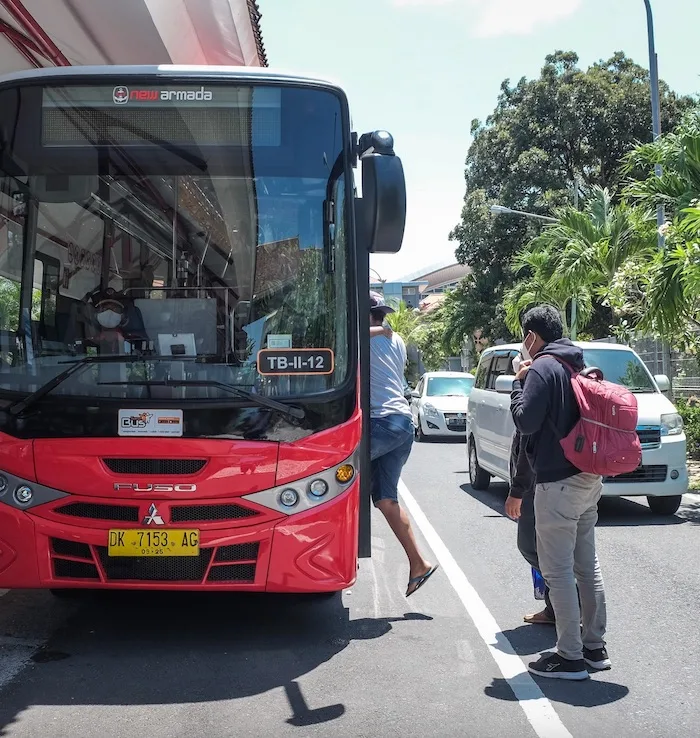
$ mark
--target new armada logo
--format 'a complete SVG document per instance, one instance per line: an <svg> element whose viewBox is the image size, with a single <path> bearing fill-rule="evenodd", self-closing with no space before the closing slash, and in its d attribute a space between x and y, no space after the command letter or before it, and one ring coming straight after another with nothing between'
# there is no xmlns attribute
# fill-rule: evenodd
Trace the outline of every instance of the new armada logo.
<svg viewBox="0 0 700 738"><path fill-rule="evenodd" d="M196 90L168 90L146 89L134 89L130 90L127 86L120 85L113 88L113 102L118 105L122 105L133 102L173 101L182 102L188 101L195 102L209 101L213 100L213 93L202 86Z"/></svg>

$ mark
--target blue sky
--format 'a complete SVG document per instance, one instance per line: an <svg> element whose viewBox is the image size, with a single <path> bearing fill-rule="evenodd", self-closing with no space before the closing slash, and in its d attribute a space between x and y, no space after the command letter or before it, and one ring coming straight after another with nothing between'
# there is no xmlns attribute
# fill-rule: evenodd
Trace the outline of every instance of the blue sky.
<svg viewBox="0 0 700 738"><path fill-rule="evenodd" d="M372 257L372 266L387 280L454 258L454 246L447 234L459 220L464 192L464 159L470 143L470 122L475 118L483 119L493 110L502 80L537 76L546 55L557 49L577 51L584 67L621 49L641 64L648 66L646 19L643 0L258 0L262 16L261 26L270 66L331 78L341 83L349 96L355 131L363 132L383 127L392 133L406 172L408 203L407 228L401 253ZM653 0L660 75L679 93L700 94L700 59L697 53L700 0Z"/></svg>

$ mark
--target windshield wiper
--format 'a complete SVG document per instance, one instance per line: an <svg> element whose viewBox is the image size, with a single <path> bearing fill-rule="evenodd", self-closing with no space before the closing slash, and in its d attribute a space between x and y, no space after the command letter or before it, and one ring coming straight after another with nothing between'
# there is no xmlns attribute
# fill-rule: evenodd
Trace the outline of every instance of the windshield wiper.
<svg viewBox="0 0 700 738"><path fill-rule="evenodd" d="M162 357L120 356L86 356L70 364L68 368L58 374L21 400L16 401L6 408L6 412L15 417L20 415L72 376L81 372L91 365L105 363L132 363L150 360L157 360Z"/></svg>
<svg viewBox="0 0 700 738"><path fill-rule="evenodd" d="M236 386L214 380L189 380L168 379L164 380L148 380L100 382L99 385L130 385L150 387L158 386L165 387L209 387L216 388L248 400L254 404L274 410L285 416L301 420L305 418L305 412L301 407L287 405L265 396L250 392Z"/></svg>

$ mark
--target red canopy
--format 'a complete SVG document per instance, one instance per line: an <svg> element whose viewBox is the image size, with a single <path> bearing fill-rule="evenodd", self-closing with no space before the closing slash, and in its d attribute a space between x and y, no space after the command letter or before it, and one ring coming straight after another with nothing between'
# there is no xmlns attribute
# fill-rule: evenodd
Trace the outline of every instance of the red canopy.
<svg viewBox="0 0 700 738"><path fill-rule="evenodd" d="M260 13L255 0L49 0L0 0L0 74L38 67L73 65L132 64L188 64L254 66L268 66L259 25Z"/></svg>

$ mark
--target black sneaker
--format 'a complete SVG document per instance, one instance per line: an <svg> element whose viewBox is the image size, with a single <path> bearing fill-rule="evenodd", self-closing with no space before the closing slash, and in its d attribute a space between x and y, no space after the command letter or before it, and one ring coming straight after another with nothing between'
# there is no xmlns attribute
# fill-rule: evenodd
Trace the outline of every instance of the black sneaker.
<svg viewBox="0 0 700 738"><path fill-rule="evenodd" d="M599 670L607 670L611 668L612 664L607 652L606 648L590 649L583 647L583 657L585 662L594 669Z"/></svg>
<svg viewBox="0 0 700 738"><path fill-rule="evenodd" d="M591 677L585 667L585 663L583 659L573 660L567 659L561 656L557 653L550 653L542 656L539 660L528 665L528 671L533 674L543 677L570 680L584 680Z"/></svg>

